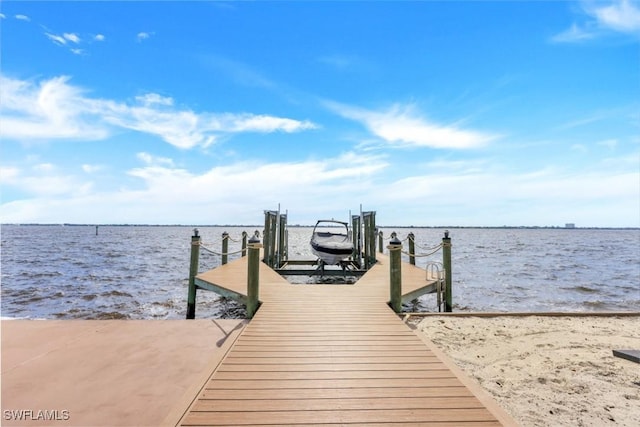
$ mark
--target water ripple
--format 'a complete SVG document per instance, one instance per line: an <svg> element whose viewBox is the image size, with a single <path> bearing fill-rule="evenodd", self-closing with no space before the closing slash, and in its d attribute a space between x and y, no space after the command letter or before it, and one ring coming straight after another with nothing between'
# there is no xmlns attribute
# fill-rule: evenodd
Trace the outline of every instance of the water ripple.
<svg viewBox="0 0 640 427"><path fill-rule="evenodd" d="M191 227L100 227L97 237L93 226L3 226L1 235L2 263L1 310L4 317L83 319L172 319L185 317ZM556 311L635 310L640 306L640 230L484 229L452 229L453 291L454 310L505 311ZM242 305L209 292L198 292L197 317L242 317L246 314ZM289 252L294 259L313 259L308 243L311 228L293 227L289 230ZM382 228L385 237L395 230L403 240L410 231L414 233L418 247L432 247L441 241L442 229L392 229ZM200 227L204 241L214 250L221 250L221 232L226 231L238 241L243 230L251 233L254 227ZM437 311L435 295L425 295L405 308L409 310ZM202 252L200 266L201 272L220 264L220 256ZM424 267L428 261L441 261L441 252L429 257L417 259L418 265ZM230 242L230 252L239 249L239 243ZM310 281L302 278L301 285Z"/></svg>

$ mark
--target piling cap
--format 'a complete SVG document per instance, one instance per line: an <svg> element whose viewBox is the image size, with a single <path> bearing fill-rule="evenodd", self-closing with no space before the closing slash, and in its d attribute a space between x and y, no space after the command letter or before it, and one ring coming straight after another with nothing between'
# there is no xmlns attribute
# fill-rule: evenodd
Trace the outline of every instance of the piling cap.
<svg viewBox="0 0 640 427"><path fill-rule="evenodd" d="M449 238L449 230L445 230L444 233L444 238Z"/></svg>
<svg viewBox="0 0 640 427"><path fill-rule="evenodd" d="M396 232L392 233L392 237L389 242L390 245L401 245L402 243L399 238L398 239Z"/></svg>
<svg viewBox="0 0 640 427"><path fill-rule="evenodd" d="M199 236L199 232L198 228L194 228L193 231L193 237L197 237Z"/></svg>
<svg viewBox="0 0 640 427"><path fill-rule="evenodd" d="M248 241L249 244L253 244L260 243L260 240L258 231L257 230L253 236L251 236L251 237Z"/></svg>

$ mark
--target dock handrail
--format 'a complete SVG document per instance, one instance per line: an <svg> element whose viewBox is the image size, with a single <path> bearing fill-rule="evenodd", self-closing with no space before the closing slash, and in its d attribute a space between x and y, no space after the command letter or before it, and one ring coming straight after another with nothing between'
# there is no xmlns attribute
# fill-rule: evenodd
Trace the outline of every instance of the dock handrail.
<svg viewBox="0 0 640 427"><path fill-rule="evenodd" d="M415 254L415 236L411 232L407 237L409 248L408 252L402 250L402 241L397 238L397 233L392 232L389 248L391 257L393 251L407 255L411 265L415 266L415 258L431 256L442 249L442 263L438 262L427 262L425 267L426 273L426 281L435 280L438 308L439 312L444 301L444 312L452 312L452 286L451 263L451 239L449 236L449 231L445 230L443 239L441 243L430 248L422 248L431 251L424 254ZM393 267L392 270L390 283L400 279L394 276ZM393 308L398 312L398 305ZM380 233L378 238L383 239ZM395 274L399 274L399 270ZM391 263L394 263L393 258Z"/></svg>
<svg viewBox="0 0 640 427"><path fill-rule="evenodd" d="M442 306L443 296L445 288L445 279L446 275L443 264L441 262L431 261L427 263L425 268L426 274L426 280L433 280L435 277L436 283L436 292L438 312L442 312Z"/></svg>
<svg viewBox="0 0 640 427"><path fill-rule="evenodd" d="M199 247L212 254L218 256L222 257L222 265L226 264L228 260L228 255L232 255L241 254L242 257L246 256L247 250L247 239L248 235L246 231L243 231L241 235L241 239L238 240L231 238L229 234L225 231L222 235L222 248L221 253L209 247L210 245L201 241L199 243ZM228 251L228 241L239 243L241 242L241 249L234 251ZM259 232L257 229L254 234L259 237Z"/></svg>

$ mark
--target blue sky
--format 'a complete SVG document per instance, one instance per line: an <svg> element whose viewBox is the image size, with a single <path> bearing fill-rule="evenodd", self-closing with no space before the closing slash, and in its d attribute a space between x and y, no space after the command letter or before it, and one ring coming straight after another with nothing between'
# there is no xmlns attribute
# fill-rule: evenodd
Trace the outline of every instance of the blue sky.
<svg viewBox="0 0 640 427"><path fill-rule="evenodd" d="M347 218L349 211L376 210L381 225L435 225L491 226L514 225L640 227L640 1L475 2L1 2L0 137L2 223L60 223L261 224L263 209L287 209L290 223L313 224L317 218Z"/></svg>

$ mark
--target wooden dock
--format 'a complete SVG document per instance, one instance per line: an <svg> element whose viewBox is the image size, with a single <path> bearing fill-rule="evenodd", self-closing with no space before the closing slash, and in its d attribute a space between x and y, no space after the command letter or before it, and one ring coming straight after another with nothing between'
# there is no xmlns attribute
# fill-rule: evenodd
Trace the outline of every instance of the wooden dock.
<svg viewBox="0 0 640 427"><path fill-rule="evenodd" d="M385 425L474 426L517 425L502 409L429 342L409 328L389 306L389 259L378 253L378 263L353 285L292 285L262 262L260 266L260 308L205 384L178 423L183 426L302 425L321 425L380 426ZM247 273L247 258L240 259L196 276L198 286L241 298L246 293ZM408 298L419 290L434 284L424 276L426 272L403 262L402 269L402 294Z"/></svg>

